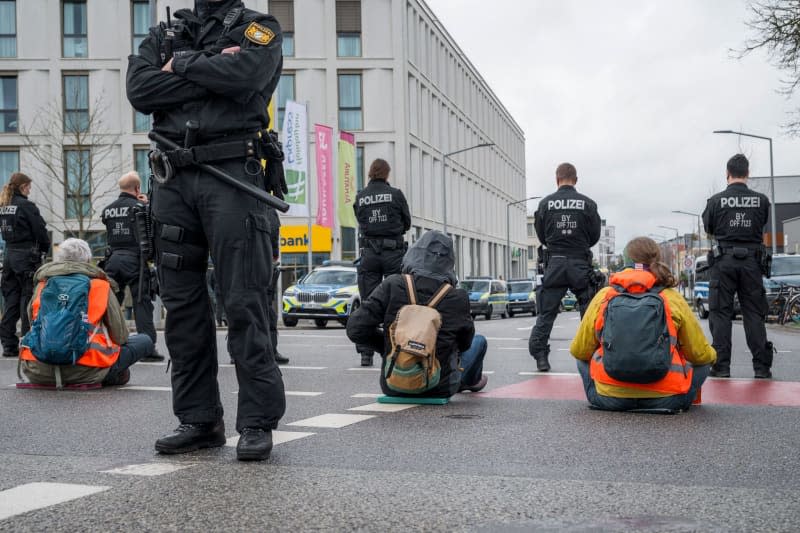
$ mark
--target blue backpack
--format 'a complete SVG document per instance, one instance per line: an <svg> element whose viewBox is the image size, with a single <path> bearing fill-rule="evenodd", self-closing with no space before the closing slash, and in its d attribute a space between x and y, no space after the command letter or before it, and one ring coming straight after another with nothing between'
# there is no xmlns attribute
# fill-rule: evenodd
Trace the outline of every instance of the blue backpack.
<svg viewBox="0 0 800 533"><path fill-rule="evenodd" d="M21 344L29 348L38 361L55 365L74 364L88 350L92 326L88 321L88 299L91 282L88 276L81 274L50 277L38 295L39 305L38 313L32 324L29 332L23 337Z"/></svg>

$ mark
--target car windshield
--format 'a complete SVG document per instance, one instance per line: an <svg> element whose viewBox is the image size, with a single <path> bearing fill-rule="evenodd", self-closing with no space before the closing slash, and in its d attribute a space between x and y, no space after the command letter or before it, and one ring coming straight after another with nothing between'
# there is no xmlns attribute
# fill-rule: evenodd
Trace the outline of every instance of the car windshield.
<svg viewBox="0 0 800 533"><path fill-rule="evenodd" d="M772 276L800 275L800 256L786 256L782 257L773 257L772 264Z"/></svg>
<svg viewBox="0 0 800 533"><path fill-rule="evenodd" d="M332 285L342 286L357 285L357 273L353 271L325 270L318 270L311 273L303 279L302 283L305 284Z"/></svg>
<svg viewBox="0 0 800 533"><path fill-rule="evenodd" d="M460 287L461 288L469 292L488 292L490 288L490 282L481 280L465 280L461 282Z"/></svg>
<svg viewBox="0 0 800 533"><path fill-rule="evenodd" d="M522 293L531 292L533 289L532 282L510 282L508 286L509 286L508 293Z"/></svg>

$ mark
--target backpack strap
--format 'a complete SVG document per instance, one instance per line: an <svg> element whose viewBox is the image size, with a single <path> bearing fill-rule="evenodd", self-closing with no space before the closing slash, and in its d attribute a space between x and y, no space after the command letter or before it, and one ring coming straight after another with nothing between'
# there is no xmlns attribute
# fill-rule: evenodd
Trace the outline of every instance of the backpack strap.
<svg viewBox="0 0 800 533"><path fill-rule="evenodd" d="M437 306L452 287L452 285L448 283L444 283L434 295L426 305L429 307L434 308Z"/></svg>
<svg viewBox="0 0 800 533"><path fill-rule="evenodd" d="M406 282L406 287L409 301L411 305L417 305L416 292L412 276L409 274L404 274L404 278Z"/></svg>

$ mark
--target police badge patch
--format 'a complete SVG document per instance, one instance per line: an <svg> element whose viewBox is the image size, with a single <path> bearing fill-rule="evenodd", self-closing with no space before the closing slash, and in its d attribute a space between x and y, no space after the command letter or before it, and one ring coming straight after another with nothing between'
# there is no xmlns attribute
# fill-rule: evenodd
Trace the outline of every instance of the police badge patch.
<svg viewBox="0 0 800 533"><path fill-rule="evenodd" d="M268 28L253 21L246 29L244 34L247 39L254 43L261 45L266 45L270 43L275 36L274 32Z"/></svg>

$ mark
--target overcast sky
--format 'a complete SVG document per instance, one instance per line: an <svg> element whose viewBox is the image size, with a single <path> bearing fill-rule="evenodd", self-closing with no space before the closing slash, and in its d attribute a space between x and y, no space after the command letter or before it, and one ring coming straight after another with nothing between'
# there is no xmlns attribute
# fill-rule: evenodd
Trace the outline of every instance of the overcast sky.
<svg viewBox="0 0 800 533"><path fill-rule="evenodd" d="M768 142L727 135L713 135L712 130L729 129L773 137L775 174L800 174L800 139L787 138L781 128L787 112L800 103L796 96L791 101L778 92L782 75L761 52L738 61L729 50L740 47L746 37L747 2L736 0L557 0L427 0L428 4L525 132L528 195L547 195L555 189L554 168L563 161L573 162L578 170L578 190L597 200L601 216L616 227L618 252L632 236L651 233L674 236L658 225L678 227L682 234L697 226L695 218L671 213L673 209L702 213L707 196L725 188L725 161L740 150L751 159L751 176L770 175Z"/></svg>

